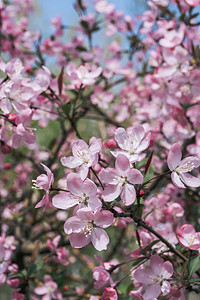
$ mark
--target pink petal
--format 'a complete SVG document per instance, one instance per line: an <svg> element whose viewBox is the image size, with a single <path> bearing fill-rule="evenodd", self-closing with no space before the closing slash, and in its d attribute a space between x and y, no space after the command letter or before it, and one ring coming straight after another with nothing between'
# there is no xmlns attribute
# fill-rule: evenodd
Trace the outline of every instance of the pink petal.
<svg viewBox="0 0 200 300"><path fill-rule="evenodd" d="M99 251L106 250L107 248L107 246L109 242L109 238L107 234L103 229L99 228L94 228L94 229L91 236L91 240L94 247Z"/></svg>
<svg viewBox="0 0 200 300"><path fill-rule="evenodd" d="M117 185L112 185L108 184L110 185L106 186L102 193L102 197L106 202L110 202L114 200L120 195L121 191L121 186Z"/></svg>
<svg viewBox="0 0 200 300"><path fill-rule="evenodd" d="M78 196L83 194L83 182L79 175L75 173L71 173L67 175L67 187L72 194L77 195L78 195Z"/></svg>
<svg viewBox="0 0 200 300"><path fill-rule="evenodd" d="M94 222L97 226L102 228L106 228L112 225L112 224L114 220L113 214L109 211L102 210L104 211L101 211L97 213L96 214L94 218Z"/></svg>
<svg viewBox="0 0 200 300"><path fill-rule="evenodd" d="M71 156L69 157L63 157L61 158L61 162L63 166L71 168L75 168L81 165L82 164L82 160L79 159L75 157Z"/></svg>
<svg viewBox="0 0 200 300"><path fill-rule="evenodd" d="M143 181L143 176L139 170L135 169L131 169L128 173L127 178L130 183L135 184L141 184Z"/></svg>
<svg viewBox="0 0 200 300"><path fill-rule="evenodd" d="M149 132L146 136L140 143L137 149L137 153L139 153L147 149L150 143L150 141L151 133Z"/></svg>
<svg viewBox="0 0 200 300"><path fill-rule="evenodd" d="M83 233L72 233L69 238L71 246L75 248L81 248L85 246L90 243L91 239L91 236L90 235L86 237L87 236Z"/></svg>
<svg viewBox="0 0 200 300"><path fill-rule="evenodd" d="M144 300L148 300L153 298L156 299L158 299L156 298L160 295L161 291L161 287L159 283L158 284L152 285L147 288L144 295L143 294Z"/></svg>
<svg viewBox="0 0 200 300"><path fill-rule="evenodd" d="M127 206L131 205L135 200L136 198L136 192L134 186L129 184L125 184L122 189L121 196L121 198L124 204Z"/></svg>
<svg viewBox="0 0 200 300"><path fill-rule="evenodd" d="M152 273L150 269L139 269L135 271L134 274L134 278L141 283L146 284L152 284L152 278L151 280Z"/></svg>
<svg viewBox="0 0 200 300"><path fill-rule="evenodd" d="M83 193L84 193L89 197L96 196L97 191L97 187L94 182L89 179L86 179L83 184Z"/></svg>
<svg viewBox="0 0 200 300"><path fill-rule="evenodd" d="M81 221L78 217L74 216L70 218L65 222L64 227L64 229L65 233L70 234L74 232L77 233L81 232L82 230L85 226L85 222Z"/></svg>
<svg viewBox="0 0 200 300"><path fill-rule="evenodd" d="M163 278L168 279L173 275L173 268L172 264L168 261L165 261L162 265L162 267L160 271L160 275L164 276L163 277Z"/></svg>
<svg viewBox="0 0 200 300"><path fill-rule="evenodd" d="M127 172L130 168L130 162L128 158L124 155L123 154L119 154L116 159L115 165L116 169L122 172Z"/></svg>
<svg viewBox="0 0 200 300"><path fill-rule="evenodd" d="M187 173L181 173L180 176L181 180L187 185L191 187L199 187L200 185L200 178L195 177Z"/></svg>
<svg viewBox="0 0 200 300"><path fill-rule="evenodd" d="M184 165L185 164L189 164L189 165L193 164L194 166L194 168L198 168L200 165L200 158L194 156L190 156L185 158L184 158L179 165L180 166Z"/></svg>
<svg viewBox="0 0 200 300"><path fill-rule="evenodd" d="M79 154L80 148L81 150L83 149L87 149L88 151L88 146L86 142L80 139L78 140L77 141L73 143L72 147L72 151L73 155L77 157Z"/></svg>
<svg viewBox="0 0 200 300"><path fill-rule="evenodd" d="M35 288L34 291L37 295L43 295L48 293L48 291L47 287L43 286L39 286Z"/></svg>
<svg viewBox="0 0 200 300"><path fill-rule="evenodd" d="M172 183L173 181L174 185L180 188L185 188L185 186L180 179L178 174L176 172L172 172L171 175Z"/></svg>
<svg viewBox="0 0 200 300"><path fill-rule="evenodd" d="M170 148L167 159L167 163L170 170L173 171L179 164L181 160L182 155L181 150L181 148L179 144L177 143L175 144Z"/></svg>
<svg viewBox="0 0 200 300"><path fill-rule="evenodd" d="M161 257L157 255L153 255L152 257L151 255L150 262L151 268L153 273L157 274L155 275L160 275L162 265L164 262L164 261Z"/></svg>
<svg viewBox="0 0 200 300"><path fill-rule="evenodd" d="M80 219L81 220L85 222L92 222L94 219L94 215L92 211L87 207L83 208L82 208L77 211L77 215Z"/></svg>
<svg viewBox="0 0 200 300"><path fill-rule="evenodd" d="M79 199L75 197L71 193L63 192L53 197L52 202L53 206L60 209L66 209L70 208L79 203Z"/></svg>
<svg viewBox="0 0 200 300"><path fill-rule="evenodd" d="M116 170L109 168L105 169L104 169L99 173L99 177L102 182L108 184L117 184L116 180L115 182L116 176L118 176L118 174Z"/></svg>

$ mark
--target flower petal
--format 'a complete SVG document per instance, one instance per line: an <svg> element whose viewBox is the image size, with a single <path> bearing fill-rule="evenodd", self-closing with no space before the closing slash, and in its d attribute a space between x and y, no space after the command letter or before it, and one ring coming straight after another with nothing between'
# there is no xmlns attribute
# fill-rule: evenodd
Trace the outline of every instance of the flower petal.
<svg viewBox="0 0 200 300"><path fill-rule="evenodd" d="M92 231L91 239L92 243L97 250L99 251L106 250L107 248L107 246L109 242L109 238L107 234L103 229L99 228L94 228L93 233Z"/></svg>
<svg viewBox="0 0 200 300"><path fill-rule="evenodd" d="M90 235L86 237L87 236L83 233L72 233L69 238L71 246L74 248L81 248L85 246L90 243L91 239L91 236Z"/></svg>
<svg viewBox="0 0 200 300"><path fill-rule="evenodd" d="M180 188L185 188L185 186L180 179L178 174L176 172L172 172L171 175L172 183L173 181L174 185Z"/></svg>
<svg viewBox="0 0 200 300"><path fill-rule="evenodd" d="M173 171L179 164L181 160L182 155L181 150L181 148L179 144L177 143L173 145L172 146L169 151L167 159L167 163L170 170Z"/></svg>

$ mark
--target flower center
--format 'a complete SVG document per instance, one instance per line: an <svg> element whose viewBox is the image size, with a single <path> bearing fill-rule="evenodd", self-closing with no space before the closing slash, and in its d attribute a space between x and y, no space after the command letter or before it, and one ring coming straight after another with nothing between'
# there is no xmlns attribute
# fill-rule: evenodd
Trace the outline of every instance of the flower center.
<svg viewBox="0 0 200 300"><path fill-rule="evenodd" d="M77 151L76 156L77 154L77 158L78 156L84 163L88 164L90 160L90 156L88 154L87 150L79 148Z"/></svg>
<svg viewBox="0 0 200 300"><path fill-rule="evenodd" d="M190 172L195 168L195 164L192 162L188 162L184 164L183 165L176 168L175 171L175 172L180 173L185 173Z"/></svg>
<svg viewBox="0 0 200 300"><path fill-rule="evenodd" d="M83 229L83 231L86 237L90 236L92 234L93 228L93 224L91 223L87 223Z"/></svg>

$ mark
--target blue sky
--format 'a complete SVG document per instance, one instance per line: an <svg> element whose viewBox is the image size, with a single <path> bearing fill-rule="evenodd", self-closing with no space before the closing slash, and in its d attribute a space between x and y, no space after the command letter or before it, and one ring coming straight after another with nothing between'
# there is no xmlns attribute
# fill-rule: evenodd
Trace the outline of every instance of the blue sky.
<svg viewBox="0 0 200 300"><path fill-rule="evenodd" d="M38 10L31 17L31 28L38 29L42 31L44 37L46 37L52 33L52 28L50 22L51 18L56 17L54 16L60 15L62 19L64 24L67 25L77 24L78 18L77 14L73 7L74 0L37 0L38 5ZM137 14L141 14L144 9L144 4L147 0L109 0L107 1L115 4L117 10L121 9L127 14L128 14L132 17ZM90 11L92 11L93 0L89 0L90 6Z"/></svg>

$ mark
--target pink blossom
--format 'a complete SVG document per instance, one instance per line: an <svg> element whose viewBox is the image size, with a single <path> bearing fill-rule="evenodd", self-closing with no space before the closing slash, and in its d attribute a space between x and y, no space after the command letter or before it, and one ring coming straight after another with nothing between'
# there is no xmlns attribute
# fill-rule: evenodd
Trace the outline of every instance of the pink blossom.
<svg viewBox="0 0 200 300"><path fill-rule="evenodd" d="M11 112L14 107L15 111L20 112L25 109L27 108L28 102L35 94L34 90L30 87L26 86L23 85L22 80L22 79L17 77L14 81L12 80L9 81L4 83L1 88L0 95L0 107L3 111L3 112L7 114Z"/></svg>
<svg viewBox="0 0 200 300"><path fill-rule="evenodd" d="M200 158L200 133L199 131L196 135L196 142L195 144L191 144L187 146L187 150L191 155L195 155Z"/></svg>
<svg viewBox="0 0 200 300"><path fill-rule="evenodd" d="M136 197L136 193L135 189L134 184L141 184L143 181L143 177L140 171L136 169L131 169L130 163L127 157L120 153L117 157L115 165L116 169L109 168L105 169L100 172L99 176L102 182L106 184L106 186L102 193L102 196L105 201L109 202L114 200L120 195L122 200L125 205L131 205L135 201Z"/></svg>
<svg viewBox="0 0 200 300"><path fill-rule="evenodd" d="M114 281L112 279L108 269L106 268L104 263L101 257L97 255L95 255L96 260L98 261L100 265L99 266L94 268L93 271L93 279L95 280L94 285L95 289L99 289L103 287L108 285L112 286L114 285Z"/></svg>
<svg viewBox="0 0 200 300"><path fill-rule="evenodd" d="M195 7L200 4L200 0L185 0L185 2L189 5L193 7Z"/></svg>
<svg viewBox="0 0 200 300"><path fill-rule="evenodd" d="M78 140L72 144L72 150L73 156L67 157L62 157L61 159L61 163L65 166L71 168L75 168L79 167L78 171L80 175L83 180L85 179L88 173L89 168L94 165L98 162L98 155L100 150L102 146L101 139L98 139L94 137L90 138L90 142L89 147L86 142L82 140Z"/></svg>
<svg viewBox="0 0 200 300"><path fill-rule="evenodd" d="M108 107L108 103L109 103L114 99L114 95L110 92L108 91L104 91L102 87L98 85L96 85L93 90L94 93L91 96L91 102L94 104L96 104L102 108L107 109Z"/></svg>
<svg viewBox="0 0 200 300"><path fill-rule="evenodd" d="M124 154L125 155L129 158L130 162L133 163L139 160L145 156L140 155L142 154L140 153L147 149L150 143L150 139L151 133L145 133L145 131L142 125L137 125L139 126L133 127L131 128L126 131L124 128L118 128L115 132L115 139L118 145L122 150L123 151L116 151L110 152L115 156L116 156L120 153Z"/></svg>
<svg viewBox="0 0 200 300"><path fill-rule="evenodd" d="M200 166L200 158L195 157L191 156L185 158L185 159L181 160L182 156L181 149L180 145L177 143L171 147L169 152L168 154L167 163L170 170L172 171L171 176L173 182L177 187L181 188L185 188L185 184L191 187L196 187L200 186L200 178L195 177L187 173L190 172Z"/></svg>
<svg viewBox="0 0 200 300"><path fill-rule="evenodd" d="M108 211L99 211L94 213L88 208L82 208L77 211L76 215L70 218L65 222L64 227L65 232L70 235L70 242L72 247L77 248L81 248L92 242L93 246L99 251L106 250L109 242L109 238L107 234L103 229L108 227L112 224L114 219L112 213Z"/></svg>
<svg viewBox="0 0 200 300"><path fill-rule="evenodd" d="M49 240L47 240L47 244L50 250L53 255L53 259L54 261L63 265L66 266L69 264L67 260L66 259L68 255L68 253L66 249L61 247L58 247L59 242L61 237L60 234L53 239L53 241Z"/></svg>
<svg viewBox="0 0 200 300"><path fill-rule="evenodd" d="M102 70L102 68L97 66L98 65L93 65L91 66L88 64L81 65L80 67L76 67L75 65L71 63L66 68L66 72L70 80L72 85L69 87L73 89L74 88L78 89L86 87L95 83L96 78L101 74Z"/></svg>
<svg viewBox="0 0 200 300"><path fill-rule="evenodd" d="M159 43L162 47L171 48L175 47L176 46L181 44L184 38L185 31L186 29L186 25L183 23L181 23L179 28L177 32L174 28L173 30L167 31L162 39L160 39Z"/></svg>
<svg viewBox="0 0 200 300"><path fill-rule="evenodd" d="M179 229L177 233L178 240L181 245L188 248L192 250L199 250L200 252L200 232L196 232L193 226L189 224L183 224Z"/></svg>
<svg viewBox="0 0 200 300"><path fill-rule="evenodd" d="M117 300L118 298L118 297L117 293L115 289L111 287L107 287L106 289L105 287L104 293L102 295L101 299L104 300L108 300L106 299L113 300Z"/></svg>
<svg viewBox="0 0 200 300"><path fill-rule="evenodd" d="M97 210L97 209L101 208L102 204L100 200L98 199L97 194L97 188L93 181L89 180L91 179L86 179L84 182L78 174L70 173L67 177L67 187L69 191L70 192L63 192L53 197L52 202L55 207L62 209L67 209L72 207L78 204L79 208L87 206L93 211Z"/></svg>
<svg viewBox="0 0 200 300"><path fill-rule="evenodd" d="M168 280L173 274L173 268L172 264L168 261L164 261L161 257L157 255L153 255L150 259L150 264L149 268L139 269L134 272L134 278L141 283L148 286L144 293L143 298L145 300L155 299L156 298L162 293L163 296L167 295L170 291L170 284Z"/></svg>
<svg viewBox="0 0 200 300"><path fill-rule="evenodd" d="M166 211L166 214L169 215L173 216L175 218L183 217L184 213L184 210L182 206L178 203L171 203L173 204L169 205Z"/></svg>
<svg viewBox="0 0 200 300"><path fill-rule="evenodd" d="M22 138L23 139L23 143L28 146L34 143L35 142L35 138L34 129L29 126L30 121L32 120L33 110L32 110L28 108L27 109L22 111L16 118L15 120L15 124L17 125L14 131L14 133L12 139L12 147L17 149Z"/></svg>
<svg viewBox="0 0 200 300"><path fill-rule="evenodd" d="M42 295L41 300L48 300L55 299L57 300L62 299L62 294L58 291L58 287L56 283L52 280L51 276L47 275L45 275L44 278L44 284L43 286L39 286L34 289L34 292L38 295Z"/></svg>
<svg viewBox="0 0 200 300"><path fill-rule="evenodd" d="M46 191L46 193L41 200L35 207L35 208L39 208L45 205L43 212L48 206L52 207L51 206L49 195L50 190L54 182L54 176L50 169L48 167L41 163L41 164L46 172L48 174L42 174L39 176L38 176L36 180L33 180L33 187L37 189L42 189Z"/></svg>

